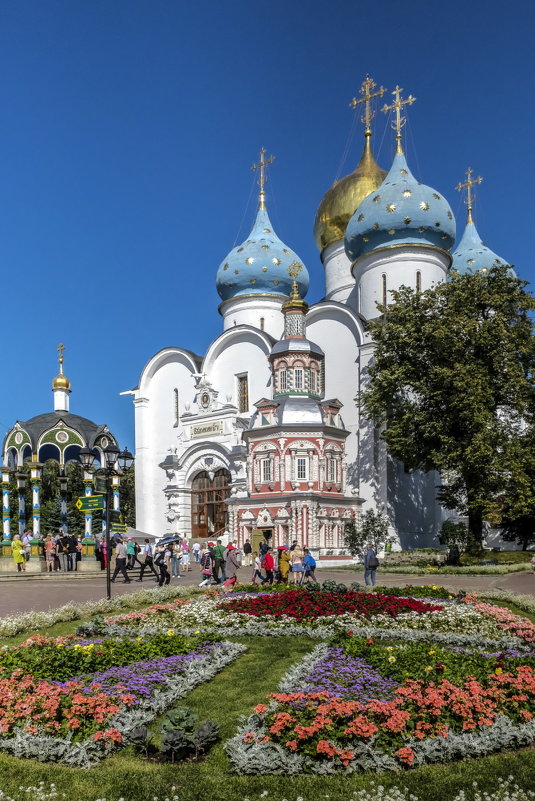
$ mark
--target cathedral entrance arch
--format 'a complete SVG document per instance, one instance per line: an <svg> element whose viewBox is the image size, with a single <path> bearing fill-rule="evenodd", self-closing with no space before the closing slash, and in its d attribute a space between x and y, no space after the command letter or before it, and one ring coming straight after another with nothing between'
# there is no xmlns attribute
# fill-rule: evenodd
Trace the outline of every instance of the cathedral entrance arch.
<svg viewBox="0 0 535 801"><path fill-rule="evenodd" d="M231 473L225 469L221 469L213 473L211 478L208 471L202 471L195 476L192 483L191 493L192 499L192 537L197 538L203 538L220 536L226 527L227 511L226 499L230 496Z"/></svg>

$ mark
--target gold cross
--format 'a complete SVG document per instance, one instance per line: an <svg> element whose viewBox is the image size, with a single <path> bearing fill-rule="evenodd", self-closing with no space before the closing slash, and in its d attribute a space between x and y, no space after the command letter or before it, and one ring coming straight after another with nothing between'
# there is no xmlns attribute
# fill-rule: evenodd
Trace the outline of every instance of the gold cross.
<svg viewBox="0 0 535 801"><path fill-rule="evenodd" d="M64 348L65 346L61 343L60 343L57 349L57 350L59 354L59 361L60 365L62 365L64 361L63 354Z"/></svg>
<svg viewBox="0 0 535 801"><path fill-rule="evenodd" d="M298 261L294 261L288 269L289 276L296 280L303 268L303 267Z"/></svg>
<svg viewBox="0 0 535 801"><path fill-rule="evenodd" d="M349 106L352 108L356 109L359 104L365 103L364 115L360 118L365 126L365 133L371 133L370 124L375 114L372 109L371 100L376 97L380 97L387 91L382 85L377 92L373 92L376 86L376 84L370 76L367 74L359 91L362 96L361 99L353 98Z"/></svg>
<svg viewBox="0 0 535 801"><path fill-rule="evenodd" d="M265 168L275 160L275 156L271 156L267 159L265 159L266 149L262 148L260 152L260 160L258 164L252 164L251 170L255 171L259 169L260 173L258 184L260 188L259 197L259 209L265 209L265 184L267 180Z"/></svg>
<svg viewBox="0 0 535 801"><path fill-rule="evenodd" d="M400 94L404 90L397 85L395 89L392 93L395 97L395 101L390 105L385 104L381 111L385 113L392 110L396 113L395 122L392 122L392 127L396 132L396 138L397 144L396 153L401 153L403 152L401 144L401 131L406 123L406 117L401 116L401 111L405 105L411 105L415 102L416 98L411 95L405 100L401 99Z"/></svg>
<svg viewBox="0 0 535 801"><path fill-rule="evenodd" d="M473 170L469 167L466 171L467 180L463 183L459 183L456 187L456 191L461 191L466 188L467 190L467 196L465 202L468 208L468 218L467 222L473 224L472 212L473 206L472 186L480 184L484 180L482 177L472 178Z"/></svg>

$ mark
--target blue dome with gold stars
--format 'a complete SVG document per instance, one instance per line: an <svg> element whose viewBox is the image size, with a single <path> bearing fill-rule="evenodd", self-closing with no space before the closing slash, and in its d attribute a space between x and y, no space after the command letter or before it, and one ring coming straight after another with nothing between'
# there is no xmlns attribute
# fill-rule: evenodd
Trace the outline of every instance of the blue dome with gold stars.
<svg viewBox="0 0 535 801"><path fill-rule="evenodd" d="M289 295L292 289L292 279L287 270L293 265L301 268L297 279L300 293L303 298L309 288L309 276L306 268L295 252L286 246L275 233L266 209L261 207L258 211L253 227L247 239L240 245L232 249L218 269L216 280L217 291L224 301L238 296L252 295Z"/></svg>
<svg viewBox="0 0 535 801"><path fill-rule="evenodd" d="M446 199L434 189L417 181L410 171L403 153L399 151L395 156L391 169L383 182L376 191L367 196L357 208L346 229L345 247L348 257L353 261L360 256L376 249L394 245L413 245L422 244L448 250L452 247L455 239L456 226L454 216Z"/></svg>
<svg viewBox="0 0 535 801"><path fill-rule="evenodd" d="M475 225L470 216L461 240L452 255L453 260L451 269L456 271L461 274L472 272L487 271L493 267L507 265L508 263L489 248L482 242ZM510 271L514 276L514 271Z"/></svg>

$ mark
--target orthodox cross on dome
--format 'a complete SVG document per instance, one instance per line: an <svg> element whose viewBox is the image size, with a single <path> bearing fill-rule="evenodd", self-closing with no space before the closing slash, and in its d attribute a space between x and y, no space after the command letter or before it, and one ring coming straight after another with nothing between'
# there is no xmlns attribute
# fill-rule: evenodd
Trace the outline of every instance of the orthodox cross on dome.
<svg viewBox="0 0 535 801"><path fill-rule="evenodd" d="M456 186L456 190L462 192L463 188L467 190L465 202L468 208L468 213L467 224L473 224L472 209L473 211L473 202L472 187L479 184L484 180L483 177L478 176L477 178L472 178L473 170L469 167L466 171L467 180L463 183L460 183Z"/></svg>
<svg viewBox="0 0 535 801"><path fill-rule="evenodd" d="M359 104L365 103L364 110L364 115L360 118L365 127L365 135L370 135L371 131L370 124L375 115L371 102L373 98L380 97L387 91L382 85L375 93L376 83L367 74L358 93L362 95L361 99L353 98L349 105L351 108L356 109Z"/></svg>
<svg viewBox="0 0 535 801"><path fill-rule="evenodd" d="M401 111L405 105L412 105L417 99L410 94L406 99L401 99L401 92L405 91L397 85L395 89L392 93L395 97L395 101L390 105L385 104L381 111L386 114L389 111L395 111L395 120L392 124L392 128L396 131L396 140L397 144L396 149L396 153L403 153L401 142L401 131L406 123L406 117L402 116Z"/></svg>
<svg viewBox="0 0 535 801"><path fill-rule="evenodd" d="M288 269L289 276L296 280L303 268L302 264L296 261L294 261Z"/></svg>
<svg viewBox="0 0 535 801"><path fill-rule="evenodd" d="M60 343L57 349L59 355L58 362L59 360L60 370L60 374L63 374L63 365L64 361L63 352L65 348L65 346L61 343Z"/></svg>
<svg viewBox="0 0 535 801"><path fill-rule="evenodd" d="M266 149L262 148L260 152L260 160L258 164L253 164L251 168L252 171L260 170L260 176L259 174L258 184L260 188L259 197L259 209L265 210L265 183L267 182L266 167L274 161L276 157L270 156L267 160L265 157Z"/></svg>

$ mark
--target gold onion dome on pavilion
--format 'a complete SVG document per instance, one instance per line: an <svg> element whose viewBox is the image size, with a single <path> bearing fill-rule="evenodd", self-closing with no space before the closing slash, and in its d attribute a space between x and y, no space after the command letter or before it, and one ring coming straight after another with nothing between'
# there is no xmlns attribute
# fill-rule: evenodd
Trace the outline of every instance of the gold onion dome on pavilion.
<svg viewBox="0 0 535 801"><path fill-rule="evenodd" d="M362 156L355 170L340 180L336 181L325 195L317 211L314 227L314 235L317 246L320 252L333 243L344 239L347 225L360 203L381 185L387 173L378 166L374 158L371 146L371 122L375 114L371 104L387 91L383 86L378 88L371 77L367 74L359 91L360 98L355 97L349 105L354 109L364 104L361 120L364 125L365 146Z"/></svg>
<svg viewBox="0 0 535 801"><path fill-rule="evenodd" d="M59 367L60 371L58 375L53 379L52 386L52 390L64 390L70 392L71 390L71 384L69 379L64 375L63 370L63 366L64 360L63 353L64 347L61 343L58 348L59 356Z"/></svg>
<svg viewBox="0 0 535 801"><path fill-rule="evenodd" d="M333 243L344 239L346 228L356 209L364 199L381 185L387 173L379 167L374 158L371 146L371 131L366 130L365 135L365 144L362 156L355 170L340 180L336 181L325 195L317 211L314 226L314 236L317 247L321 251Z"/></svg>

